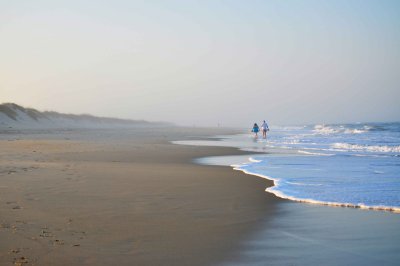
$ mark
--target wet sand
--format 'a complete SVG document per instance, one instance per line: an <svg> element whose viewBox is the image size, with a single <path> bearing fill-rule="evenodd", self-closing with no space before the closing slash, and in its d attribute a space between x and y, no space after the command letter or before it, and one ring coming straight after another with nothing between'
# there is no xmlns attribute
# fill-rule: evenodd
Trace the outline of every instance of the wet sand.
<svg viewBox="0 0 400 266"><path fill-rule="evenodd" d="M233 148L172 145L169 141L204 137L220 134L234 133L232 130L216 129L205 129L163 128L165 129L107 130L11 132L0 134L0 265L203 265L212 265L227 261L235 261L242 241L249 235L265 226L273 215L280 200L264 191L271 182L220 166L202 166L191 163L194 158L215 155L231 155L244 153Z"/></svg>
<svg viewBox="0 0 400 266"><path fill-rule="evenodd" d="M286 201L280 203L274 214L261 229L256 231L243 242L239 252L239 258L225 261L221 266L245 266L250 265L255 266L272 265L276 266L297 265L324 265L328 266L347 265L374 266L378 265L393 266L399 265L400 257L400 214L392 212L341 207L335 207Z"/></svg>

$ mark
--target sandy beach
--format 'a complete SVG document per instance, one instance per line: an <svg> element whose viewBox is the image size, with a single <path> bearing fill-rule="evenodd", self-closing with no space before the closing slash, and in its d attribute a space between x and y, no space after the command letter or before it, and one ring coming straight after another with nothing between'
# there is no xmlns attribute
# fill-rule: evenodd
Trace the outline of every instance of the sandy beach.
<svg viewBox="0 0 400 266"><path fill-rule="evenodd" d="M73 266L77 265L224 266L400 266L400 260L400 16L400 1L388 0L322 1L180 1L0 1L0 70L0 265Z"/></svg>
<svg viewBox="0 0 400 266"><path fill-rule="evenodd" d="M192 163L193 158L214 155L245 154L233 148L171 145L170 140L177 140L206 137L218 134L235 133L232 129L160 128L155 129L103 130L85 130L21 132L10 132L1 134L0 211L0 265L214 265L226 260L235 260L240 242L260 226L265 225L273 214L277 203L281 200L263 191L271 182L221 166L203 166Z"/></svg>

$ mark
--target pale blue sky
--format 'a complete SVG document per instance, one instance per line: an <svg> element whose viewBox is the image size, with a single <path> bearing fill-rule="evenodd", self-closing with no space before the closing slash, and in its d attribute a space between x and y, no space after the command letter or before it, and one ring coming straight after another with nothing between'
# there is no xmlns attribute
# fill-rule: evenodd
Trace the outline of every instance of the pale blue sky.
<svg viewBox="0 0 400 266"><path fill-rule="evenodd" d="M400 1L216 1L5 1L0 1L0 102L10 102L45 110L139 119L171 121L180 124L243 126L265 119L275 124L293 124L366 121L400 121Z"/></svg>

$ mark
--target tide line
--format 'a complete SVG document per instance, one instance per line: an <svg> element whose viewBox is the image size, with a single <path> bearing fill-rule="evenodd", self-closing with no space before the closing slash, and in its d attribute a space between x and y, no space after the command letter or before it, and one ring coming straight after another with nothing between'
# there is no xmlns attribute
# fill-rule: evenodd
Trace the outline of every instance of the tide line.
<svg viewBox="0 0 400 266"><path fill-rule="evenodd" d="M360 203L358 204L348 203L334 202L330 202L320 201L312 199L302 199L287 195L275 189L279 187L279 180L268 176L256 173L250 172L244 169L241 169L240 166L235 165L231 165L234 170L241 171L246 174L260 177L268 180L273 181L274 185L272 187L268 187L265 191L271 193L280 198L289 200L297 202L315 204L327 206L340 207L344 207L361 209L370 210L387 211L396 213L400 213L400 207L388 206L371 206Z"/></svg>

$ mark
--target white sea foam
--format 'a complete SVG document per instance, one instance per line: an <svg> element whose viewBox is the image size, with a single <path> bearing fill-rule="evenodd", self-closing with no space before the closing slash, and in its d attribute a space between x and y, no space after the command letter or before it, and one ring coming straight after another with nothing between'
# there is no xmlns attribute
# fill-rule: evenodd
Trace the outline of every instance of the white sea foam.
<svg viewBox="0 0 400 266"><path fill-rule="evenodd" d="M339 130L333 128L328 126L322 125L317 125L315 126L314 127L313 133L314 132L316 134L320 134L324 135L331 134L339 132Z"/></svg>
<svg viewBox="0 0 400 266"><path fill-rule="evenodd" d="M249 161L252 162L257 163L262 162L262 160L258 160L251 157L250 156Z"/></svg>
<svg viewBox="0 0 400 266"><path fill-rule="evenodd" d="M326 135L339 133L350 134L361 134L369 131L370 127L366 126L360 129L361 128L345 128L347 127L343 125L337 126L332 126L320 125L316 125L313 130L314 134Z"/></svg>
<svg viewBox="0 0 400 266"><path fill-rule="evenodd" d="M374 174L384 174L384 172L382 171L373 171Z"/></svg>
<svg viewBox="0 0 400 266"><path fill-rule="evenodd" d="M232 169L244 172L246 174L257 176L266 179L273 181L274 185L272 187L268 187L265 191L271 193L280 198L286 199L298 202L308 203L321 205L341 207L347 207L365 209L373 210L388 211L398 213L400 213L400 207L389 206L377 205L367 205L363 203L353 204L355 203L332 202L315 200L313 199L299 198L287 195L280 191L279 190L280 179L277 179L269 176L256 173L253 173L239 167L235 167Z"/></svg>
<svg viewBox="0 0 400 266"><path fill-rule="evenodd" d="M344 132L346 134L359 134L367 132L367 130L355 129L345 129Z"/></svg>
<svg viewBox="0 0 400 266"><path fill-rule="evenodd" d="M324 156L332 156L336 154L321 153L313 152L311 152L301 150L298 150L298 153L309 155Z"/></svg>
<svg viewBox="0 0 400 266"><path fill-rule="evenodd" d="M345 143L334 143L331 147L337 150L344 151L356 151L375 152L393 152L397 153L400 152L400 146L389 146L383 145L385 146L371 145L372 146L365 145L361 145Z"/></svg>
<svg viewBox="0 0 400 266"><path fill-rule="evenodd" d="M300 143L298 139L291 139L293 140L288 140L281 143L281 144L288 145L296 145L300 144Z"/></svg>

